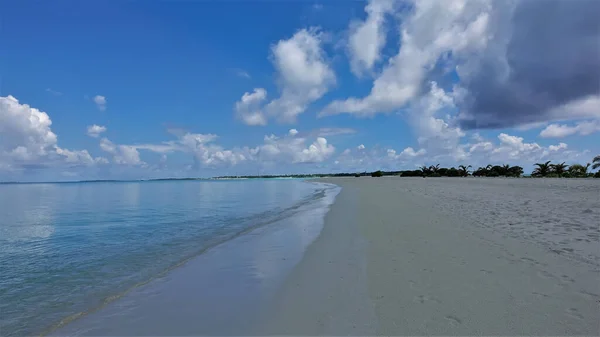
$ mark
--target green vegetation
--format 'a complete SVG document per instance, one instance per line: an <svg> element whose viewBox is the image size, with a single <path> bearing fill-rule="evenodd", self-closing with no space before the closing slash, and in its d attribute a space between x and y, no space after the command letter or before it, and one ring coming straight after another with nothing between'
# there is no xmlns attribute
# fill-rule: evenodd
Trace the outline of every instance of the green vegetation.
<svg viewBox="0 0 600 337"><path fill-rule="evenodd" d="M588 177L589 174L588 171L589 166L592 164L588 163L584 166L580 164L575 164L571 165L568 169L568 176L571 177Z"/></svg>
<svg viewBox="0 0 600 337"><path fill-rule="evenodd" d="M377 171L376 171L372 173L371 172L371 177L381 177L383 176L383 172L379 170Z"/></svg>
<svg viewBox="0 0 600 337"><path fill-rule="evenodd" d="M600 168L600 155L593 157L593 162L592 169L595 169L593 170Z"/></svg>

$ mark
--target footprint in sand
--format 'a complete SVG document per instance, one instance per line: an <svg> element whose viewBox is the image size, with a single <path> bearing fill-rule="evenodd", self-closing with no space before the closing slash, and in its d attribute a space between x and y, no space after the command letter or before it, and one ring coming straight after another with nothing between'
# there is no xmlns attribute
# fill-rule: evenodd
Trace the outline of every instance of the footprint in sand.
<svg viewBox="0 0 600 337"><path fill-rule="evenodd" d="M575 281L575 280L567 275L562 275L561 278L563 281L563 282L568 283L574 283Z"/></svg>
<svg viewBox="0 0 600 337"><path fill-rule="evenodd" d="M416 302L423 304L427 302L433 302L439 304L441 304L441 301L433 297L432 297L425 295L419 295L414 298L413 301Z"/></svg>
<svg viewBox="0 0 600 337"><path fill-rule="evenodd" d="M539 270L537 274L541 277L544 278L554 278L556 277L552 274L548 272L541 270L540 272Z"/></svg>
<svg viewBox="0 0 600 337"><path fill-rule="evenodd" d="M449 321L451 325L456 326L462 324L462 320L454 316L450 315L449 316L445 316L445 319Z"/></svg>
<svg viewBox="0 0 600 337"><path fill-rule="evenodd" d="M574 318L581 320L585 319L584 318L581 314L578 313L577 309L573 308L570 308L566 310L567 315L568 315Z"/></svg>
<svg viewBox="0 0 600 337"><path fill-rule="evenodd" d="M600 302L600 295L594 293L588 292L584 290L582 290L578 292L580 295L588 299L592 300L596 300Z"/></svg>
<svg viewBox="0 0 600 337"><path fill-rule="evenodd" d="M533 295L540 297L546 298L550 297L549 295L537 292L532 292Z"/></svg>

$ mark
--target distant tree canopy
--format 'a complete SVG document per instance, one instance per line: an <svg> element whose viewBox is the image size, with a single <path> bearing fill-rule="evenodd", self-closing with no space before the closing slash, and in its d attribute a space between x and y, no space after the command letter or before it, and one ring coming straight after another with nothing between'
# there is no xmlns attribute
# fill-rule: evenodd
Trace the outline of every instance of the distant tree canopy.
<svg viewBox="0 0 600 337"><path fill-rule="evenodd" d="M371 172L371 177L382 177L384 175L382 171L378 170L380 171L376 171L372 173Z"/></svg>
<svg viewBox="0 0 600 337"><path fill-rule="evenodd" d="M473 172L473 176L484 177L520 177L524 172L523 168L519 166L501 165L503 166L497 165L493 166L488 164L486 167L480 167Z"/></svg>

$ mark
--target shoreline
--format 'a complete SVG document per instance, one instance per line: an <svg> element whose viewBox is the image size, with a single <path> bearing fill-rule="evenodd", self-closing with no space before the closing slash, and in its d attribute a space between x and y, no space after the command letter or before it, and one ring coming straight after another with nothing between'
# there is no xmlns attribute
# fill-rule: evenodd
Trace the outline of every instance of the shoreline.
<svg viewBox="0 0 600 337"><path fill-rule="evenodd" d="M563 255L550 253L544 247L502 231L483 227L471 218L454 213L437 205L435 198L427 198L425 194L411 189L431 180L418 179L407 185L406 180L390 178L333 178L316 180L343 187L327 215L321 235L308 248L302 260L294 269L278 293L262 324L256 330L256 334L301 335L535 335L595 335L599 330L597 319L600 315L600 273L597 265L575 260Z"/></svg>
<svg viewBox="0 0 600 337"><path fill-rule="evenodd" d="M201 335L244 334L257 318L259 311L253 305L264 307L278 286L301 259L308 245L318 237L323 225L323 219L340 188L335 184L316 183L320 186L312 197L304 199L270 219L265 220L212 245L146 281L135 285L117 296L112 296L100 306L68 317L42 332L41 336L86 335L137 335L141 333L148 335ZM315 199L314 195L324 194Z"/></svg>

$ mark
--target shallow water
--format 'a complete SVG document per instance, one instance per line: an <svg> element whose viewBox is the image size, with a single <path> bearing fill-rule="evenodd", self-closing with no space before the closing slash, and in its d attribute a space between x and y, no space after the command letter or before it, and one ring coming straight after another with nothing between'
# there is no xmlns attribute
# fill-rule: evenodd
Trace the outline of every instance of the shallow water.
<svg viewBox="0 0 600 337"><path fill-rule="evenodd" d="M28 335L44 332L53 327L59 327L96 309L107 305L127 292L131 303L136 287L166 275L171 278L177 266L215 246L227 241L243 243L241 238L260 231L262 227L278 225L286 227L292 218L322 217L331 199L324 199L331 186L294 180L276 181L270 180L254 181L202 181L0 185L0 313L0 324L3 336ZM307 240L318 235L318 221L296 222L290 228L300 229L313 228ZM292 245L296 253L291 256L298 260L300 253L308 243ZM274 268L278 274L292 265L288 262L285 267ZM221 261L240 261L229 256ZM205 266L199 269L203 274L211 268ZM214 255L223 248L208 251ZM162 300L153 303L157 308ZM182 270L190 270L187 264Z"/></svg>

